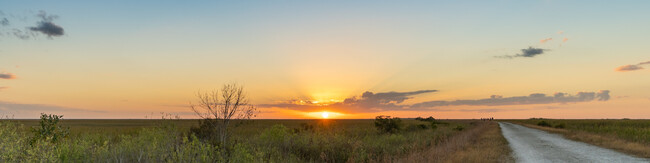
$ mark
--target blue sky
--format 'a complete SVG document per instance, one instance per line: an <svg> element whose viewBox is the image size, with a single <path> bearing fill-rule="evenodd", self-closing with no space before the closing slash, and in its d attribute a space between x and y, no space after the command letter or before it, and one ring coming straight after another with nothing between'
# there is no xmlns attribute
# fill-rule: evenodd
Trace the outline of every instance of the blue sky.
<svg viewBox="0 0 650 163"><path fill-rule="evenodd" d="M20 117L35 117L39 115L15 109L18 104L33 106L34 112L47 111L53 107L76 108L56 112L74 117L119 118L139 118L152 112L166 112L188 114L187 104L197 90L214 89L227 82L237 82L245 85L255 103L265 105L280 103L296 99L337 102L352 97L360 97L363 92L404 92L435 89L439 92L409 97L405 104L432 101L475 100L497 95L507 97L526 96L533 93L551 94L558 92L571 93L610 90L613 98L608 101L591 101L572 104L545 104L506 106L470 106L438 107L423 111L389 110L385 112L405 116L433 114L455 118L485 117L484 110L501 110L488 115L506 118L528 118L534 116L566 118L649 117L642 109L650 106L650 77L646 69L624 72L614 71L618 66L631 65L650 60L650 51L646 48L650 34L650 22L644 21L650 14L650 6L647 1L547 1L411 1L407 2L373 1L77 1L52 2L48 1L0 1L0 19L7 18L11 24L0 28L0 73L16 75L13 79L0 79L0 103L0 111ZM9 33L15 29L26 31L40 21L39 10L59 17L51 21L65 29L65 35L50 37L31 31L32 37L23 40ZM299 118L309 114L291 108L266 108L265 118ZM494 56L515 55L528 47L544 49L544 53L534 57L498 58ZM354 114L343 108L328 108L355 117L371 117L382 112L369 111ZM591 108L601 111L584 115L580 114ZM542 111L533 108L563 108ZM615 113L610 112L615 108L627 108ZM553 38L544 43L539 40Z"/></svg>

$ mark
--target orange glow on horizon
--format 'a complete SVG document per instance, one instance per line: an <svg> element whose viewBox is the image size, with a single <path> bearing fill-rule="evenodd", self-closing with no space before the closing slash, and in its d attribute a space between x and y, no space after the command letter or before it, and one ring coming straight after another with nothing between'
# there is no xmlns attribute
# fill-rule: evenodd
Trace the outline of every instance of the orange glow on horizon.
<svg viewBox="0 0 650 163"><path fill-rule="evenodd" d="M345 114L336 112L326 111L321 111L319 112L305 112L306 117L316 118L321 119L325 119L340 118L344 117Z"/></svg>

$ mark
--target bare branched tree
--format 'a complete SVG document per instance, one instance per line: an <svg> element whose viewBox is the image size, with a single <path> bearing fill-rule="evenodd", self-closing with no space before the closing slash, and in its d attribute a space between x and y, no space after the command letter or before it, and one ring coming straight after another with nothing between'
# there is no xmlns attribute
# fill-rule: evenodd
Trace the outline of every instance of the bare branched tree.
<svg viewBox="0 0 650 163"><path fill-rule="evenodd" d="M228 127L233 120L248 120L256 116L257 109L254 105L250 104L248 98L243 90L243 86L233 83L229 84L225 84L221 89L207 92L197 92L198 104L190 104L191 108L197 115L203 119L202 125L207 125L216 135L209 136L211 137L218 138L219 143L225 145L230 135L229 129Z"/></svg>

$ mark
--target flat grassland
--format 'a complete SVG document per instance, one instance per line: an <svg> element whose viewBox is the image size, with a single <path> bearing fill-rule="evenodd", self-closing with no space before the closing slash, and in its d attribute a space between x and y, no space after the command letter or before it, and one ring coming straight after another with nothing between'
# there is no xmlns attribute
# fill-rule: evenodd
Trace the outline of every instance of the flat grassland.
<svg viewBox="0 0 650 163"><path fill-rule="evenodd" d="M412 153L406 157L399 160L396 162L461 162L515 162L513 157L511 155L512 151L508 145L508 143L501 133L499 125L495 122L481 123L481 126L480 126L454 136L444 143L435 148L430 148L425 150Z"/></svg>
<svg viewBox="0 0 650 163"><path fill-rule="evenodd" d="M627 153L641 157L650 158L650 120L613 119L589 119L577 120L555 119L548 119L532 118L534 119L520 120L507 120L507 121L526 125L526 126L561 134L570 139L579 141Z"/></svg>
<svg viewBox="0 0 650 163"><path fill-rule="evenodd" d="M430 159L412 159L414 154L434 154L445 160L484 160L483 162L508 162L509 150L498 130L498 125L494 122L471 120L448 120L440 121L432 128L430 123L403 118L402 128L396 134L380 133L375 127L374 120L370 119L347 120L325 119L281 120L254 120L244 123L234 123L230 141L234 144L226 148L199 140L189 132L190 128L198 125L198 120L177 120L173 119L159 120L144 119L106 120L80 120L72 119L60 121L61 126L69 127L70 135L58 143L31 140L32 135L31 128L38 125L39 120L0 120L0 146L5 152L0 153L0 162L26 161L49 162L392 162L406 159L412 162L430 162ZM486 153L481 152L480 144L497 142L496 149ZM486 160L486 156L495 159Z"/></svg>

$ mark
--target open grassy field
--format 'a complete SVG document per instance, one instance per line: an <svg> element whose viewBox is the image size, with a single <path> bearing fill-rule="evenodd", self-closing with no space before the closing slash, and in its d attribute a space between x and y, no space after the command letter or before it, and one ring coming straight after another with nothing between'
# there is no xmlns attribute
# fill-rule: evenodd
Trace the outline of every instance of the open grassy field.
<svg viewBox="0 0 650 163"><path fill-rule="evenodd" d="M476 127L450 138L438 147L412 153L405 157L396 162L514 162L514 159L511 155L511 150L506 139L505 139L501 133L499 125L495 122L488 121L490 122L482 122Z"/></svg>
<svg viewBox="0 0 650 163"><path fill-rule="evenodd" d="M247 162L389 162L404 159L415 153L435 150L438 154L453 155L469 149L471 146L455 143L462 135L463 141L484 139L481 133L492 132L499 127L496 123L471 120L450 120L440 121L432 128L430 123L403 118L400 131L392 134L379 132L372 119L344 120L326 119L280 120L256 120L234 125L231 140L234 144L226 148L200 140L189 133L190 127L198 125L197 120L152 120L145 119L141 120L62 120L59 125L69 128L69 135L58 143L53 143L46 140L33 141L31 128L38 126L39 120L0 120L0 147L4 152L0 154L0 161L32 161L95 162L99 161L118 162L221 162L226 161ZM470 157L484 158L475 156L458 156L463 158Z"/></svg>
<svg viewBox="0 0 650 163"><path fill-rule="evenodd" d="M567 138L592 144L603 147L612 149L646 158L650 158L650 120L611 119L595 119L577 120L555 119L527 119L525 120L507 120L511 122L527 125L526 126L562 134Z"/></svg>

